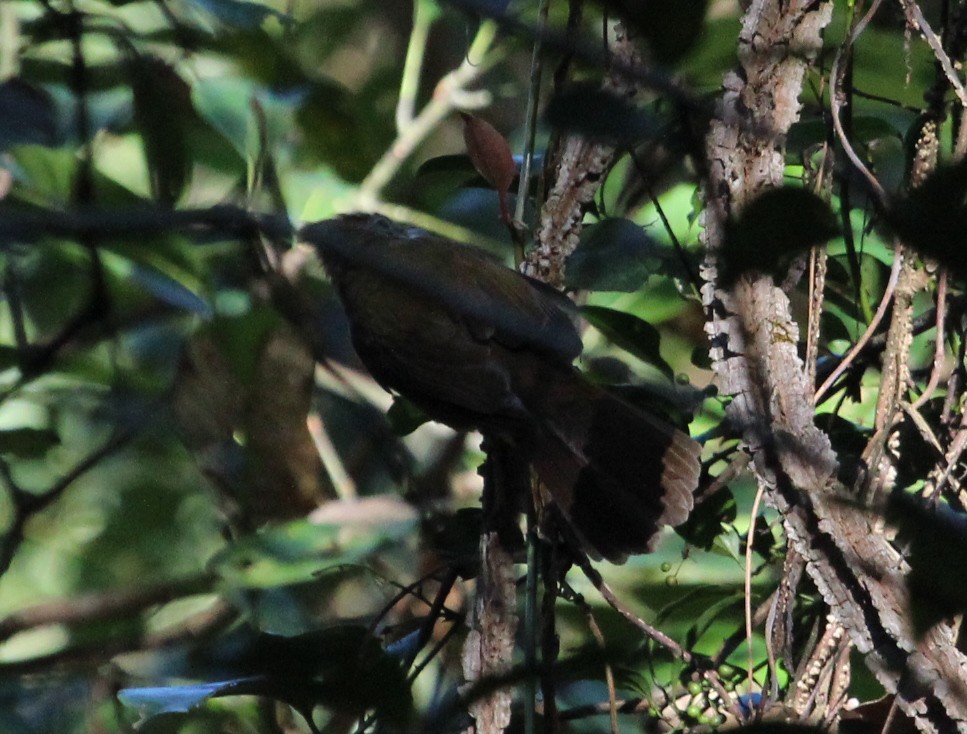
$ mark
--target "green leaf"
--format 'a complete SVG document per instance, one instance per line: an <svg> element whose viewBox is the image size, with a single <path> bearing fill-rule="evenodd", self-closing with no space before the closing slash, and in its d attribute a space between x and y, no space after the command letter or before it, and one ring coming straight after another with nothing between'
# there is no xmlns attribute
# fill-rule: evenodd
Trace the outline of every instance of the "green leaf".
<svg viewBox="0 0 967 734"><path fill-rule="evenodd" d="M378 137L374 132L369 121L364 118L357 96L337 83L323 80L315 83L310 93L300 105L295 117L305 139L301 153L313 161L328 164L345 179L351 181L361 181L369 171L376 155L374 147L380 143Z"/></svg>
<svg viewBox="0 0 967 734"><path fill-rule="evenodd" d="M736 518L737 508L734 496L728 488L723 487L710 496L705 497L698 503L690 514L686 522L676 528L676 532L690 544L705 550L710 550L715 541Z"/></svg>
<svg viewBox="0 0 967 734"><path fill-rule="evenodd" d="M781 277L793 258L811 247L825 242L837 236L840 231L839 223L826 202L810 192L800 188L780 187L763 193L745 207L737 221L731 221L727 227L725 243L721 251L721 268L719 274L724 284L734 283L736 279L746 272L756 272Z"/></svg>
<svg viewBox="0 0 967 734"><path fill-rule="evenodd" d="M211 78L195 83L192 88L192 99L199 114L230 143L244 160L253 160L258 152L258 131L251 109L251 102L255 94L255 85L247 79L235 78Z"/></svg>
<svg viewBox="0 0 967 734"><path fill-rule="evenodd" d="M674 372L660 354L660 333L656 328L644 320L634 315L599 306L588 305L580 308L581 315L613 343L644 362L658 369L670 379L674 378Z"/></svg>
<svg viewBox="0 0 967 734"><path fill-rule="evenodd" d="M12 171L16 187L15 191L24 199L32 203L45 204L65 204L70 200L72 189L72 178L76 165L76 155L72 150L47 148L39 145L21 145L12 150L13 164Z"/></svg>
<svg viewBox="0 0 967 734"><path fill-rule="evenodd" d="M211 559L211 568L233 586L249 588L269 588L304 582L315 578L326 569L360 563L388 545L396 543L412 534L417 526L416 512L401 502L387 515L375 511L376 498L343 503L331 502L326 505L326 511L338 514L331 520L312 520L299 520L275 527L235 542Z"/></svg>
<svg viewBox="0 0 967 734"><path fill-rule="evenodd" d="M710 549L712 552L740 562L743 560L741 552L741 540L737 532L734 527L729 526L724 528L722 532L715 537Z"/></svg>
<svg viewBox="0 0 967 734"><path fill-rule="evenodd" d="M135 122L141 134L152 183L152 193L162 203L172 205L177 201L187 184L191 168L186 141L187 126L195 119L188 86L169 64L153 56L136 56L131 63L131 82Z"/></svg>
<svg viewBox="0 0 967 734"><path fill-rule="evenodd" d="M615 218L605 220L585 228L579 245L566 261L566 284L569 289L632 292L638 290L660 261L657 244L647 235L642 227L626 219Z"/></svg>

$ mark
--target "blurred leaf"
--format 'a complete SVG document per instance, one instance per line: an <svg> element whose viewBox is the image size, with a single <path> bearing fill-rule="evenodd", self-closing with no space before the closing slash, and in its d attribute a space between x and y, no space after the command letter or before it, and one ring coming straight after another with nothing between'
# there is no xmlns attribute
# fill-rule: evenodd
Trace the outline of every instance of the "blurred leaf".
<svg viewBox="0 0 967 734"><path fill-rule="evenodd" d="M294 27L289 37L288 48L303 69L319 69L334 52L345 45L360 28L365 28L367 20L380 9L378 4L366 3L355 5L333 5L302 7L299 11L312 13Z"/></svg>
<svg viewBox="0 0 967 734"><path fill-rule="evenodd" d="M133 282L165 303L207 319L213 316L213 308L206 300L182 283L156 270L133 263L128 274Z"/></svg>
<svg viewBox="0 0 967 734"><path fill-rule="evenodd" d="M0 119L3 123L0 127L0 152L14 145L27 144L53 145L56 138L56 126L54 105L49 95L43 90L17 78L10 78L0 84Z"/></svg>
<svg viewBox="0 0 967 734"><path fill-rule="evenodd" d="M578 246L566 260L566 284L569 289L632 292L638 290L650 274L654 271L659 260L657 244L647 235L642 227L626 219L611 218L585 228Z"/></svg>
<svg viewBox="0 0 967 734"><path fill-rule="evenodd" d="M580 314L611 342L646 363L656 368L672 380L674 372L660 354L660 333L654 326L634 315L599 306L588 305L580 308Z"/></svg>
<svg viewBox="0 0 967 734"><path fill-rule="evenodd" d="M236 675L225 680L199 685L129 689L120 692L119 697L126 705L139 707L146 716L188 710L209 698L237 695L261 695L289 703L309 721L315 705L357 715L372 709L385 724L403 724L409 716L412 705L411 694L400 662L386 653L365 627L357 625L341 625L291 637L285 637L241 629L214 643L204 655L194 661L223 672L234 671Z"/></svg>
<svg viewBox="0 0 967 734"><path fill-rule="evenodd" d="M211 567L233 586L264 588L291 584L314 578L326 569L362 562L386 546L399 542L413 533L418 523L416 512L402 501L381 496L365 500L328 502L308 520L298 520L274 527L235 542L212 559Z"/></svg>
<svg viewBox="0 0 967 734"><path fill-rule="evenodd" d="M475 178L479 175L468 154L450 154L433 157L422 162L415 173L417 177L425 175L442 173L451 174L456 174L468 180Z"/></svg>
<svg viewBox="0 0 967 734"><path fill-rule="evenodd" d="M237 695L256 695L264 684L264 679L257 677L249 677L210 683L180 686L133 688L122 689L118 693L118 698L122 704L137 709L142 718L149 718L163 713L186 712L213 697Z"/></svg>
<svg viewBox="0 0 967 734"><path fill-rule="evenodd" d="M669 3L652 0L598 0L608 11L622 18L647 40L655 60L663 64L670 64L678 60L694 47L702 32L708 0L679 0Z"/></svg>
<svg viewBox="0 0 967 734"><path fill-rule="evenodd" d="M186 187L191 168L186 141L186 127L194 117L189 87L171 66L156 57L138 55L131 60L131 85L134 102L134 118L141 135L151 178L153 195L163 204L173 205Z"/></svg>
<svg viewBox="0 0 967 734"><path fill-rule="evenodd" d="M885 513L886 520L897 529L897 540L908 547L909 572L907 579L913 624L918 635L923 635L935 624L967 610L967 566L950 560L967 558L967 515L955 512L945 504L930 506L918 498L898 490L889 497Z"/></svg>
<svg viewBox="0 0 967 734"><path fill-rule="evenodd" d="M710 630L717 621L728 613L742 608L744 601L744 592L736 590L729 593L724 588L720 599L710 594L707 604L698 614L694 624L689 627L686 634L685 643L689 649L693 648ZM693 615L683 615L684 620L689 618Z"/></svg>
<svg viewBox="0 0 967 734"><path fill-rule="evenodd" d="M591 85L576 85L556 94L549 102L545 112L547 124L553 128L581 135L591 140L615 146L628 146L657 134L661 127L650 114L636 107L625 98Z"/></svg>
<svg viewBox="0 0 967 734"><path fill-rule="evenodd" d="M21 145L11 151L13 162L11 169L15 181L16 191L23 199L35 204L66 204L70 199L72 188L72 178L76 165L76 157L73 151L65 149L51 149L36 145Z"/></svg>
<svg viewBox="0 0 967 734"><path fill-rule="evenodd" d="M345 179L351 181L361 181L368 172L377 154L376 149L381 142L371 134L369 122L363 118L357 105L357 97L341 86L332 81L317 81L306 99L300 104L295 117L306 141L302 154L309 153L314 161L330 165Z"/></svg>
<svg viewBox="0 0 967 734"><path fill-rule="evenodd" d="M12 429L0 430L0 454L11 455L24 459L41 457L51 448L61 443L55 431L48 429L18 428Z"/></svg>
<svg viewBox="0 0 967 734"><path fill-rule="evenodd" d="M20 350L15 346L0 344L0 371L15 367L20 364L22 357Z"/></svg>
<svg viewBox="0 0 967 734"><path fill-rule="evenodd" d="M724 487L698 502L684 524L677 526L675 531L690 544L707 551L711 549L716 538L724 532L724 527L729 526L734 522L737 512L737 507L735 499L730 489Z"/></svg>
<svg viewBox="0 0 967 734"><path fill-rule="evenodd" d="M904 199L899 200L887 213L887 220L903 241L923 255L935 258L961 277L967 276L967 250L964 246L964 234L967 230L967 161L956 165L939 169Z"/></svg>
<svg viewBox="0 0 967 734"><path fill-rule="evenodd" d="M242 0L187 0L192 4L197 6L208 12L221 23L227 26L249 30L260 27L268 17L274 17L283 22L288 22L290 17L262 3L246 2Z"/></svg>
<svg viewBox="0 0 967 734"><path fill-rule="evenodd" d="M253 160L258 152L258 133L250 105L255 92L255 85L248 79L230 78L211 78L200 81L192 86L192 99L199 114L230 143L244 160Z"/></svg>
<svg viewBox="0 0 967 734"><path fill-rule="evenodd" d="M743 561L741 550L741 539L733 526L727 526L714 538L710 550L711 552L721 555L739 562Z"/></svg>
<svg viewBox="0 0 967 734"><path fill-rule="evenodd" d="M815 245L821 244L837 236L841 230L838 221L826 202L810 192L799 188L781 187L766 191L747 205L738 218L727 227L726 239L721 251L722 267L719 274L724 284L732 283L742 274L751 271L781 277L793 258Z"/></svg>

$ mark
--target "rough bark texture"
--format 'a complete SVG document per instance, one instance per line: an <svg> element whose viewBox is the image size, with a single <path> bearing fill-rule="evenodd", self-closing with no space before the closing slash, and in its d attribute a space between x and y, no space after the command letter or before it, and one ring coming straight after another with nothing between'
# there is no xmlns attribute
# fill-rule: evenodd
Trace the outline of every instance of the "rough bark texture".
<svg viewBox="0 0 967 734"><path fill-rule="evenodd" d="M791 317L788 298L770 277L742 277L728 292L718 287L716 250L722 243L725 220L766 189L782 184L784 136L799 114L798 98L807 65L820 46L820 33L831 17L832 2L753 0L745 14L739 45L742 74L729 74L717 119L712 122L707 141L710 177L706 194L705 237L709 253L702 271L707 283L703 290L715 369L723 393L733 397L728 414L752 455L754 471L783 517L789 545L806 560L806 569L829 605L832 622L842 625L886 689L897 692L897 702L922 731L950 732L967 731L967 658L955 648L951 627L941 624L919 641L913 637L904 575L909 571L901 555L873 526L869 514L836 497L834 474L836 459L827 437L813 425L812 387L797 352L799 329Z"/></svg>
<svg viewBox="0 0 967 734"><path fill-rule="evenodd" d="M558 288L564 287L564 264L567 257L578 246L585 212L597 193L612 162L615 151L613 147L588 140L581 135L567 135L561 143L560 154L555 167L556 176L542 209L536 237L536 245L522 265L522 272ZM610 49L622 68L634 68L640 61L635 45L622 25L615 25L615 37ZM638 91L638 86L626 75L611 72L605 78L601 88L620 96L633 97Z"/></svg>
<svg viewBox="0 0 967 734"><path fill-rule="evenodd" d="M497 532L481 535L481 572L478 581L472 624L463 648L462 661L464 679L470 684L505 674L511 669L518 620L516 608L516 581L513 559L502 545ZM510 724L513 695L511 688L502 688L471 703L468 709L474 720L476 734L501 734Z"/></svg>

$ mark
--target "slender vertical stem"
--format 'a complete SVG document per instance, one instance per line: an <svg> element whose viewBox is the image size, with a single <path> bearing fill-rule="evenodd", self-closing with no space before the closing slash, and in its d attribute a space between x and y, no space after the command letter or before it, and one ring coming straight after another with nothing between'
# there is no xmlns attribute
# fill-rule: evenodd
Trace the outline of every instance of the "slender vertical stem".
<svg viewBox="0 0 967 734"><path fill-rule="evenodd" d="M525 667L527 671L526 698L524 705L524 734L536 734L536 716L535 705L537 690L537 657L536 653L537 643L537 594L539 570L539 542L537 538L537 531L535 514L533 509L527 513L527 574L526 578L524 623Z"/></svg>
<svg viewBox="0 0 967 734"><path fill-rule="evenodd" d="M536 34L532 54L531 69L525 118L525 141L514 217L517 222L524 222L526 204L530 183L536 136L537 112L543 68L542 55L542 32L546 26L549 4L548 0L540 0L538 12L538 25L540 32ZM523 253L519 252L516 256L518 266L523 260Z"/></svg>
<svg viewBox="0 0 967 734"><path fill-rule="evenodd" d="M439 7L434 0L415 0L413 24L409 39L400 86L400 93L395 116L397 133L401 135L414 119L417 93L418 94L427 40L430 30L440 13Z"/></svg>

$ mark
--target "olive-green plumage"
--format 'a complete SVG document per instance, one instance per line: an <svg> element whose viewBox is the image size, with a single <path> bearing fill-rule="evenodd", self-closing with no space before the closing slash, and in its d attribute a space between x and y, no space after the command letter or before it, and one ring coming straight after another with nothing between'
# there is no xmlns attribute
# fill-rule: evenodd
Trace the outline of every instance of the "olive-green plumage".
<svg viewBox="0 0 967 734"><path fill-rule="evenodd" d="M573 322L573 305L565 296L506 267L487 253L374 215L355 214L309 225L301 230L299 238L315 246L346 308L355 348L366 367L382 385L411 399L433 418L458 428L475 428L499 440L509 441L526 453L557 504L589 549L614 561L650 549L659 526L683 522L692 506L692 493L699 479L698 445L681 431L635 408L584 380L571 364L583 347Z"/></svg>

